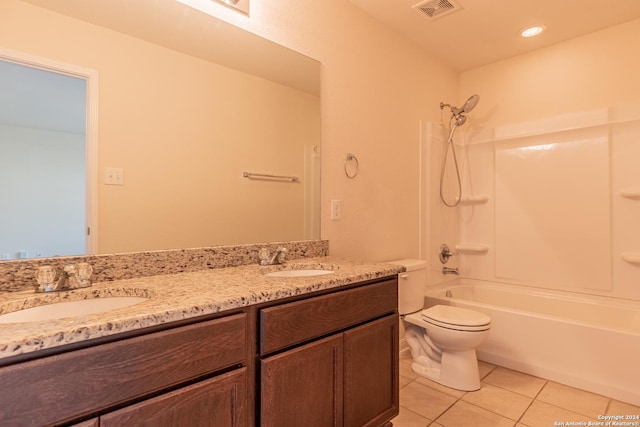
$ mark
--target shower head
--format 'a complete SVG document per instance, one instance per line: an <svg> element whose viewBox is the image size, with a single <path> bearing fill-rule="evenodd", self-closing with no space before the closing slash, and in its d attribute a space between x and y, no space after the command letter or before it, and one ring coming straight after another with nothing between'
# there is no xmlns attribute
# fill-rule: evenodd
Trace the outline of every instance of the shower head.
<svg viewBox="0 0 640 427"><path fill-rule="evenodd" d="M460 108L441 102L440 105L442 111L445 107L449 107L451 112L451 119L455 121L455 126L457 127L461 126L465 123L467 119L464 114L470 111L475 108L479 101L479 97L476 93L466 100L462 108Z"/></svg>
<svg viewBox="0 0 640 427"><path fill-rule="evenodd" d="M455 107L451 107L451 111L454 116L457 116L461 114L469 112L475 108L479 101L479 95L475 94L468 98L462 107L462 108Z"/></svg>
<svg viewBox="0 0 640 427"><path fill-rule="evenodd" d="M457 127L461 126L466 122L467 118L462 114L458 114L454 116L455 120L455 124Z"/></svg>
<svg viewBox="0 0 640 427"><path fill-rule="evenodd" d="M473 94L473 95L469 97L463 106L463 112L468 112L474 109L478 103L479 101L479 95L475 94Z"/></svg>

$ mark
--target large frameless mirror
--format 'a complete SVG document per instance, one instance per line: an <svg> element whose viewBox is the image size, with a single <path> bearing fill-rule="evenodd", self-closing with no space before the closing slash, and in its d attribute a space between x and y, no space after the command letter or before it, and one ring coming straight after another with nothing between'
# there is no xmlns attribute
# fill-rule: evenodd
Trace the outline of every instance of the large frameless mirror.
<svg viewBox="0 0 640 427"><path fill-rule="evenodd" d="M55 206L72 204L64 196L74 193L78 219L71 228L82 233L81 244L92 240L83 234L90 231L95 247L90 252L109 253L319 238L320 210L320 66L318 62L172 0L109 1L85 0L7 0L0 8L2 65L27 68L27 73L48 75L50 80L70 79L97 89L89 92L86 101L96 105L97 115L83 131L56 128L48 123L28 124L0 116L0 144L18 144L26 139L13 137L16 131L41 135L27 138L32 146L46 146L35 158L49 158L48 168L19 163L30 156L18 155L13 162L16 175L3 178L11 184L14 199L9 210L29 212L35 198L44 201L45 196L34 194L33 187L44 187L47 201L36 222L28 222L29 215L14 215L14 223L2 221L0 253L4 259L78 254L78 244L65 249L65 238L72 235L54 217ZM79 114L74 96L59 95L48 103L56 113ZM54 136L83 141L71 157L56 151ZM89 78L64 71L66 65L95 72ZM78 177L73 186L60 179L72 172ZM95 150L96 164L86 163L87 150ZM15 105L26 100L0 98L4 105ZM63 115L56 122L72 119Z"/></svg>

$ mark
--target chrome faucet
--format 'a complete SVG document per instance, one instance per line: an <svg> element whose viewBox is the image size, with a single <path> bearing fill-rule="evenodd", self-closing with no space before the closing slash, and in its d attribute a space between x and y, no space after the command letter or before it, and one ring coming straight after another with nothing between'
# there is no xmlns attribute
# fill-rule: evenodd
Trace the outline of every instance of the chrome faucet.
<svg viewBox="0 0 640 427"><path fill-rule="evenodd" d="M75 266L73 264L69 264L64 266L62 270L54 290L71 289L75 289L79 287L79 282L78 273Z"/></svg>
<svg viewBox="0 0 640 427"><path fill-rule="evenodd" d="M287 248L281 247L276 249L272 255L269 254L269 250L266 248L261 249L260 254L260 265L274 265L281 264L285 262L285 256L288 252Z"/></svg>
<svg viewBox="0 0 640 427"><path fill-rule="evenodd" d="M457 268L443 267L442 270L442 274L448 274L459 275L460 273L459 269Z"/></svg>
<svg viewBox="0 0 640 427"><path fill-rule="evenodd" d="M440 261L442 264L446 264L452 256L457 255L458 255L458 252L451 251L448 246L447 244L442 244L440 248L439 257Z"/></svg>
<svg viewBox="0 0 640 427"><path fill-rule="evenodd" d="M35 292L45 292L64 291L92 286L89 279L93 270L90 264L86 263L78 263L76 264L66 264L57 275L55 269L51 266L42 266L38 268L35 276L38 284L35 288ZM57 281L55 276L58 276Z"/></svg>

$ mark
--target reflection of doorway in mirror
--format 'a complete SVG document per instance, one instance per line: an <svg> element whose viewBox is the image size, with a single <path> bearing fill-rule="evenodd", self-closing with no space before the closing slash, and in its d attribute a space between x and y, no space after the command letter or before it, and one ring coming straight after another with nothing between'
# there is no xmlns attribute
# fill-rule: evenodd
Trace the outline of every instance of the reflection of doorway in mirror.
<svg viewBox="0 0 640 427"><path fill-rule="evenodd" d="M82 70L79 74L75 67L62 65L38 58L28 57L12 52L0 51L0 163L0 198L2 205L0 212L0 259L10 259L44 257L93 253L94 236L88 236L92 223L93 180L89 179L94 173L91 159L94 153L88 139L88 74Z"/></svg>

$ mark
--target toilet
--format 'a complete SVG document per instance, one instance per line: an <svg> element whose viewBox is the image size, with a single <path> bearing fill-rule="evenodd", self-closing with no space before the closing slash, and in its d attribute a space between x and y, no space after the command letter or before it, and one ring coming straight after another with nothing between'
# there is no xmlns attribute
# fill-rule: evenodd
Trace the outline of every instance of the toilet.
<svg viewBox="0 0 640 427"><path fill-rule="evenodd" d="M484 342L490 331L491 319L488 315L477 311L446 305L437 305L423 309L424 291L426 277L426 261L420 260L405 259L391 262L393 264L405 266L407 272L398 274L398 295L399 313L404 321L406 339L413 359L412 370L417 374L451 388L466 391L480 390L480 380L476 353L475 349Z"/></svg>

